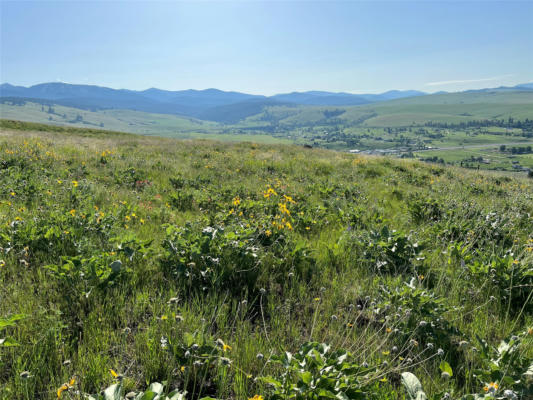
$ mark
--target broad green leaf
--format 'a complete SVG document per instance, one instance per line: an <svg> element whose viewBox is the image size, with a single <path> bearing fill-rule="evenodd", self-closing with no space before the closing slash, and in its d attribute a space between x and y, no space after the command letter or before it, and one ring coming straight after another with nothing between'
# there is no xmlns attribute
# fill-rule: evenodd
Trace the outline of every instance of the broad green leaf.
<svg viewBox="0 0 533 400"><path fill-rule="evenodd" d="M186 392L181 392L177 390L173 390L166 398L166 400L186 400Z"/></svg>
<svg viewBox="0 0 533 400"><path fill-rule="evenodd" d="M121 384L113 384L104 390L104 400L122 400L121 392L122 392Z"/></svg>
<svg viewBox="0 0 533 400"><path fill-rule="evenodd" d="M6 327L11 326L15 326L15 322L19 320L23 319L27 316L23 314L16 314L8 318L0 318L0 330L4 329Z"/></svg>
<svg viewBox="0 0 533 400"><path fill-rule="evenodd" d="M307 371L300 373L301 380L307 385L310 385L312 379L312 375L311 372Z"/></svg>
<svg viewBox="0 0 533 400"><path fill-rule="evenodd" d="M148 390L149 390L159 395L163 393L164 387L161 383L156 382L152 382L148 388Z"/></svg>
<svg viewBox="0 0 533 400"><path fill-rule="evenodd" d="M407 391L408 395L411 400L425 400L428 398L423 391L421 383L415 375L409 372L405 372L401 374L402 378L402 382Z"/></svg>
<svg viewBox="0 0 533 400"><path fill-rule="evenodd" d="M20 346L20 344L13 339L8 337L9 338L6 338L0 339L0 347L9 347Z"/></svg>
<svg viewBox="0 0 533 400"><path fill-rule="evenodd" d="M448 362L447 362L443 360L440 364L439 367L441 371L442 372L447 372L451 378L453 376L453 372L451 367Z"/></svg>

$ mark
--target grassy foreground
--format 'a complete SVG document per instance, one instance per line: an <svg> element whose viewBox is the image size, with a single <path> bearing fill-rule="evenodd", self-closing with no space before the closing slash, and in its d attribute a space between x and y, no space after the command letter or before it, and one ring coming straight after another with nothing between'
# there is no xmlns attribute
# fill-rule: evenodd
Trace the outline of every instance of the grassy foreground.
<svg viewBox="0 0 533 400"><path fill-rule="evenodd" d="M46 132L21 127L0 130L0 399L124 399L194 399L206 397L225 399L419 399L530 398L533 394L533 180L429 165L414 161L367 157L292 146L176 140L68 129Z"/></svg>

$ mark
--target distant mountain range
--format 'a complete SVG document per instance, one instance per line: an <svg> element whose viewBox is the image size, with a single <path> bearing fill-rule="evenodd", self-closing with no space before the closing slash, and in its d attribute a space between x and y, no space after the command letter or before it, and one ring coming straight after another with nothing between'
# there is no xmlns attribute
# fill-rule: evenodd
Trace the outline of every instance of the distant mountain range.
<svg viewBox="0 0 533 400"><path fill-rule="evenodd" d="M57 104L86 110L123 109L163 114L173 114L226 123L233 123L260 112L267 106L348 106L361 105L411 97L428 95L427 93L414 90L399 91L394 90L379 94L364 94L338 93L319 91L295 92L270 96L253 95L244 93L223 91L217 89L170 91L153 88L142 91L109 88L91 85L82 85L55 82L38 84L30 87L16 86L6 83L0 85L0 98L21 98L29 100L43 100ZM533 90L533 82L509 88L483 89L484 90Z"/></svg>

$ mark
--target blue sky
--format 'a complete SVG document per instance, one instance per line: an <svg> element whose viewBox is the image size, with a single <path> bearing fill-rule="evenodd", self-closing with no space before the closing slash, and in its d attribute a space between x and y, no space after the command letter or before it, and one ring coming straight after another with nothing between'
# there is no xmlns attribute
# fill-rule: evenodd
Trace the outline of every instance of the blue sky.
<svg viewBox="0 0 533 400"><path fill-rule="evenodd" d="M432 92L443 90L452 91L533 82L533 2L455 1L334 2L272 1L209 2L71 1L1 1L0 81L24 86L49 81L94 84L116 88L142 89L157 87L170 90L215 88L261 94L311 90L343 91L357 93L374 93L394 89L415 89Z"/></svg>

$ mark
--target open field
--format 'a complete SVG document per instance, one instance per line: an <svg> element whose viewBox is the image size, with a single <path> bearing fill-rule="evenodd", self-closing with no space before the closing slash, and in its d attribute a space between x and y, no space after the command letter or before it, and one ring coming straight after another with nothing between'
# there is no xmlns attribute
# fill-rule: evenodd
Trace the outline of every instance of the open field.
<svg viewBox="0 0 533 400"><path fill-rule="evenodd" d="M291 145L179 140L73 128L60 128L4 121L0 131L0 399L83 399L122 399L127 392L134 392L137 399L153 399L160 392L174 399L365 399L408 399L410 389L422 398L471 400L511 394L525 400L533 397L533 180L522 176L470 170L400 159L356 155Z"/></svg>

